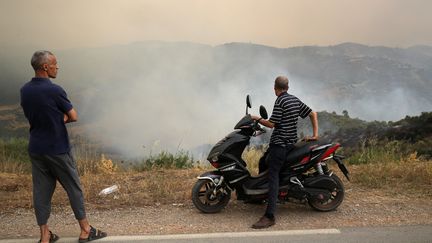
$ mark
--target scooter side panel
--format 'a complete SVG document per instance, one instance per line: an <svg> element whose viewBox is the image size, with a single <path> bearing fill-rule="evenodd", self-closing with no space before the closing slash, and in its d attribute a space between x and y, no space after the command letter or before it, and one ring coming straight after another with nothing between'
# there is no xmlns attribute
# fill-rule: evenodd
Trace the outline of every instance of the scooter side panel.
<svg viewBox="0 0 432 243"><path fill-rule="evenodd" d="M330 176L326 175L321 175L319 176L308 178L305 179L304 184L305 187L316 188L332 190L338 185L336 183Z"/></svg>

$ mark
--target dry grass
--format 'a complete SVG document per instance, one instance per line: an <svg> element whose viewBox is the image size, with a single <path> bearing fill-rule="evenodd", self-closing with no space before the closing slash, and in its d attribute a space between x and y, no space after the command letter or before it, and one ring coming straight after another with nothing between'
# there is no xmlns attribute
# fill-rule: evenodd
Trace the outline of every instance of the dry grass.
<svg viewBox="0 0 432 243"><path fill-rule="evenodd" d="M121 171L122 169L117 166L111 159L107 158L104 154L100 154L100 155L92 157L85 158L81 157L76 158L77 163L78 171L80 175L89 175L87 174L93 175L102 174L100 175L112 174Z"/></svg>
<svg viewBox="0 0 432 243"><path fill-rule="evenodd" d="M204 171L196 169L178 170L171 170L156 170L140 172L124 172L112 174L108 176L97 176L91 175L82 177L82 184L85 189L86 197L86 201L98 207L105 208L120 206L140 206L157 204L182 203L190 200L192 187L196 180L196 177ZM101 190L115 184L120 187L119 192L103 196L97 195Z"/></svg>
<svg viewBox="0 0 432 243"><path fill-rule="evenodd" d="M30 163L26 163L11 161L7 161L3 160L1 161L0 162L0 172L15 174L27 174L31 172L31 165Z"/></svg>
<svg viewBox="0 0 432 243"><path fill-rule="evenodd" d="M98 159L84 159L81 157L76 160L81 177L81 182L85 196L85 202L88 204L98 208L109 208L121 206L138 206L173 203L181 203L190 200L191 190L197 176L209 169L207 168L177 169L158 169L156 168L140 172L134 171L128 171L118 166L111 160L102 154ZM32 182L30 173L0 173L0 209L14 208L21 207L28 208L32 206ZM68 206L69 202L66 194L58 182L56 191L53 197L53 205L59 205ZM117 185L120 187L119 191L105 196L98 195L101 190L112 185ZM8 171L22 171L18 168ZM21 165L24 163L18 163L15 165Z"/></svg>
<svg viewBox="0 0 432 243"><path fill-rule="evenodd" d="M0 139L0 172L4 172L17 174L30 173L31 171L31 166L27 150L27 143L28 143L26 139L18 138L12 138L10 139Z"/></svg>
<svg viewBox="0 0 432 243"><path fill-rule="evenodd" d="M244 152L242 155L243 160L247 162L247 167L251 174L253 175L257 175L259 170L259 161L260 159L263 155L267 148L267 147L262 148L248 147Z"/></svg>
<svg viewBox="0 0 432 243"><path fill-rule="evenodd" d="M409 156L398 161L373 163L367 164L349 166L353 178L352 182L360 185L364 187L377 188L383 188L395 192L405 192L407 191L416 192L425 196L432 196L432 192L430 189L432 185L432 161L426 161L417 158L416 153L414 153Z"/></svg>
<svg viewBox="0 0 432 243"><path fill-rule="evenodd" d="M139 172L125 169L117 166L114 162L102 154L97 157L78 157L77 162L81 177L81 181L85 195L85 202L93 207L106 209L125 206L141 206L159 204L184 203L190 201L192 187L196 180L196 177L205 171L212 170L206 163L201 167L186 169L169 169L153 168ZM409 196L432 198L432 161L427 161L417 158L416 152L399 160L394 161L384 160L379 162L353 165L347 160L348 168L351 174L351 184L366 189L378 189L393 193L404 193ZM29 170L21 167L29 166L29 163L1 163L4 170L0 174L0 210L21 207L28 208L32 207L32 186L31 175L24 172ZM256 174L258 170L258 162L263 153L264 149L257 149L249 148L243 155L243 159L248 162L248 167L252 174ZM63 189L57 189L53 198L53 204L68 206L69 204L66 194ZM105 196L98 195L101 190L112 185L116 185L120 187L119 191ZM332 169L337 173L341 175L335 163L331 163ZM10 170L14 173L3 173Z"/></svg>
<svg viewBox="0 0 432 243"><path fill-rule="evenodd" d="M81 177L81 182L85 196L85 200L86 204L96 208L103 208L107 209L124 206L140 206L160 204L183 203L190 200L192 187L196 180L197 176L204 172L202 169L191 169L183 170L174 169L170 170L156 170L140 172L118 172L106 174L88 174ZM20 175L4 173L0 173L0 209L23 208L30 208L32 204L32 188L31 175ZM53 205L69 206L69 202L66 194L59 184L57 184L57 189L53 197ZM101 190L115 184L120 187L119 191L105 196L98 195Z"/></svg>

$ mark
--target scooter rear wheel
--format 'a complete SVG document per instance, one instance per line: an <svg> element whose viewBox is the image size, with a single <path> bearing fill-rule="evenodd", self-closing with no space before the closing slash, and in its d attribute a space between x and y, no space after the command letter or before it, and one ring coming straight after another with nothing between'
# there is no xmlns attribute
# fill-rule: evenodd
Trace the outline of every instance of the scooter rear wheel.
<svg viewBox="0 0 432 243"><path fill-rule="evenodd" d="M330 197L328 200L324 201L319 200L315 199L308 199L308 204L314 209L318 211L325 212L331 211L336 209L342 202L344 198L344 187L342 182L339 177L334 174L330 177L336 182L336 187L331 191L330 192Z"/></svg>
<svg viewBox="0 0 432 243"><path fill-rule="evenodd" d="M223 186L215 190L215 186L213 182L209 180L198 180L195 184L192 190L192 200L194 205L201 211L205 213L216 213L221 211L228 203L230 199L231 195L231 191L225 186Z"/></svg>

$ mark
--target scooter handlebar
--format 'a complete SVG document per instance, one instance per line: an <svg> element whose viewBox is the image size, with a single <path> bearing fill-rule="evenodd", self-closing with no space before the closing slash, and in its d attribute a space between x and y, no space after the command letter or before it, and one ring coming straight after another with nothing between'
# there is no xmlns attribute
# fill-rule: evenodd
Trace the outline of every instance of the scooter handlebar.
<svg viewBox="0 0 432 243"><path fill-rule="evenodd" d="M257 119L256 121L254 121L253 129L256 131L258 131L262 133L264 133L267 131L264 129L263 128L259 123Z"/></svg>

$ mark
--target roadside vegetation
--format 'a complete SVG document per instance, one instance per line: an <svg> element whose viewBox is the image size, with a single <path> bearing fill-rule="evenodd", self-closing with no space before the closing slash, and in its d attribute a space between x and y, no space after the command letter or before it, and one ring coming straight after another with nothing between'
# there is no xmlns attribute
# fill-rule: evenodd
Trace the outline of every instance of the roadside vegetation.
<svg viewBox="0 0 432 243"><path fill-rule="evenodd" d="M378 142L376 138L361 141L358 151L350 151L351 155L346 157L345 162L350 173L351 181L350 183L354 183L366 189L384 189L389 192L396 193L413 193L417 196L422 197L432 197L432 192L430 189L432 186L432 160L423 156L419 156L416 150L412 150L412 145L399 141L388 141L382 144ZM248 148L242 157L249 162L248 166L255 176L258 172L258 162L266 147ZM344 177L334 162L330 161L329 165L332 170L342 178ZM344 147L339 153L344 155Z"/></svg>
<svg viewBox="0 0 432 243"><path fill-rule="evenodd" d="M364 190L375 189L388 193L402 194L413 197L432 198L432 132L432 113L423 113L418 117L408 117L398 122L389 124L380 122L365 123L358 120L350 120L347 114L340 116L329 113L330 119L336 119L342 126L336 132L324 134L323 139L340 142L344 146L339 152L346 156L346 163L351 175L351 183L346 182L347 187L353 186L363 188ZM121 160L98 150L98 146L82 138L74 138L74 153L86 197L86 202L96 207L105 208L128 206L141 206L159 204L180 204L189 202L191 189L198 175L213 168L206 162L199 163L186 151L180 150L174 153L163 151L136 160ZM27 153L27 139L23 138L0 139L0 196L0 208L31 207L31 165ZM252 174L257 174L259 160L266 149L266 145L255 145L248 148L243 155ZM67 197L63 190L55 190L54 205L68 205ZM118 192L104 196L97 195L101 189L117 184L121 188ZM337 167L333 165L332 169L343 178Z"/></svg>

